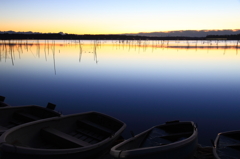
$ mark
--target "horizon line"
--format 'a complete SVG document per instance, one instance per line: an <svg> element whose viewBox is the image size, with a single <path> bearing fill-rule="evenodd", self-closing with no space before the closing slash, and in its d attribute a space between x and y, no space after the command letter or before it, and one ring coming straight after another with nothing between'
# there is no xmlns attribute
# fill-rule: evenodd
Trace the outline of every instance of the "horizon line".
<svg viewBox="0 0 240 159"><path fill-rule="evenodd" d="M0 31L1 32L11 32L20 33L18 32L23 33L34 33L51 34L57 33L68 34L85 35L117 35L134 34L141 34L158 33L165 33L182 32L186 31L201 32L208 32L213 31L211 32L224 31L230 31L235 32L240 31L240 29L209 29L195 30L191 30L187 29L189 30L175 30L163 31L159 31L143 32L145 31L141 32L137 32L133 33L135 32L129 33L116 33L100 34L92 34L88 33L84 34L70 33L66 33L61 31L55 32L46 32L30 31L15 31L11 30L5 31Z"/></svg>

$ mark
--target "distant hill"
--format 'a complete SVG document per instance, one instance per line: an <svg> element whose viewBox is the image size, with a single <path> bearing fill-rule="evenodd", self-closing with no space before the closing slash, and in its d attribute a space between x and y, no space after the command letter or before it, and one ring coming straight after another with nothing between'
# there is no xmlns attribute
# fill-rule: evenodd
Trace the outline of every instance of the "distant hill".
<svg viewBox="0 0 240 159"><path fill-rule="evenodd" d="M209 35L227 35L240 34L240 29L230 30L231 29L227 30L183 30L169 31L165 31L147 32L132 33L116 34L110 34L113 35L121 35L136 36L140 36L157 37L167 37L171 36L178 37L205 37ZM55 34L57 33L44 33L28 31L29 32L24 32L6 31L0 31L0 34L38 34ZM60 32L58 34L64 35L66 33Z"/></svg>
<svg viewBox="0 0 240 159"><path fill-rule="evenodd" d="M30 31L26 32L17 32L13 31L9 30L11 31L0 31L0 34L51 34L53 33L48 33L34 32ZM59 32L61 35L61 33L63 34L65 33Z"/></svg>
<svg viewBox="0 0 240 159"><path fill-rule="evenodd" d="M157 32L143 32L131 34L123 34L126 35L133 35L131 36L137 35L142 36L159 37L166 37L171 36L178 37L176 36L191 37L205 37L209 35L227 35L240 34L240 29L235 29L237 30L183 30L171 31L165 32L161 31Z"/></svg>
<svg viewBox="0 0 240 159"><path fill-rule="evenodd" d="M216 39L221 40L240 40L240 29L236 30L206 30L194 31L188 30L180 31L158 32L145 33L129 34L105 34L107 35L101 34L96 35L90 34L79 35L75 34L69 34L61 32L57 33L50 33L30 32L32 31L26 32L2 31L2 33L0 30L0 39L6 40L17 39L65 39L86 40L212 40Z"/></svg>

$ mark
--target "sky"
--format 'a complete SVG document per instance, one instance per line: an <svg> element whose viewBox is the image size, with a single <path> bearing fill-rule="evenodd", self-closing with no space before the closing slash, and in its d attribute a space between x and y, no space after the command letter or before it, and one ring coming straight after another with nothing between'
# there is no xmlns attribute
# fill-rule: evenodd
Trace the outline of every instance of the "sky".
<svg viewBox="0 0 240 159"><path fill-rule="evenodd" d="M127 33L150 32L162 31L185 30L210 30L233 29L240 29L240 0L0 0L0 31L28 31L48 33L52 32L56 33L59 32L79 34L116 34Z"/></svg>

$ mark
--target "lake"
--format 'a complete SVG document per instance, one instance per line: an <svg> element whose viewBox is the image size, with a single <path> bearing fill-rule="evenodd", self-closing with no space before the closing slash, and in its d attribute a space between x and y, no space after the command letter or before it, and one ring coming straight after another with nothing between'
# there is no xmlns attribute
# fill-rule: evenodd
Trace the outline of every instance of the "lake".
<svg viewBox="0 0 240 159"><path fill-rule="evenodd" d="M106 41L91 40L14 40L8 41L0 40L0 95L7 97L5 102L11 105L35 105L46 106L48 102L56 104L56 110L64 114L69 114L90 111L96 111L110 115L126 123L127 127L123 134L124 138L130 138L130 130L136 134L155 125L161 124L167 121L176 120L193 121L198 124L199 134L199 143L203 145L211 145L210 139L215 139L218 132L240 129L239 123L240 119L240 58L238 41L170 41L131 40L127 41L120 40Z"/></svg>

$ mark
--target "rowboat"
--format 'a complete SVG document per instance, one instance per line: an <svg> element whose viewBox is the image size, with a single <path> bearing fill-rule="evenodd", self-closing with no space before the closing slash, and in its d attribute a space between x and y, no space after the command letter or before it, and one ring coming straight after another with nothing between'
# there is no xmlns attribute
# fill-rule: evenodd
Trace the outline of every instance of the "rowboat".
<svg viewBox="0 0 240 159"><path fill-rule="evenodd" d="M106 152L106 149L110 150L114 141L116 141L125 128L126 124L112 117L96 112L86 112L86 113L67 115L39 121L28 123L11 129L5 132L0 138L0 144L1 154L3 158L8 158L39 159L51 159L55 158L60 159L80 159L93 158L96 156L101 155L101 153Z"/></svg>
<svg viewBox="0 0 240 159"><path fill-rule="evenodd" d="M240 130L235 130L237 131L231 131L219 133L216 138L214 142L213 153L215 158L218 159L227 159L225 158L234 159L239 159L240 157Z"/></svg>
<svg viewBox="0 0 240 159"><path fill-rule="evenodd" d="M198 137L197 129L194 123L190 121L183 122L177 121L167 122L161 125L155 126L115 146L111 148L110 154L115 158L138 159L175 159L175 158L179 159L183 159L192 158L195 151L197 147L197 135Z"/></svg>
<svg viewBox="0 0 240 159"><path fill-rule="evenodd" d="M4 96L0 96L0 109L2 107L11 106L9 105L5 103L4 104L5 97Z"/></svg>
<svg viewBox="0 0 240 159"><path fill-rule="evenodd" d="M60 116L61 114L55 111L39 106L31 105L27 105L29 106L17 106L5 107L1 107L0 112L0 135L4 133L7 130L14 127L25 123L52 117Z"/></svg>

